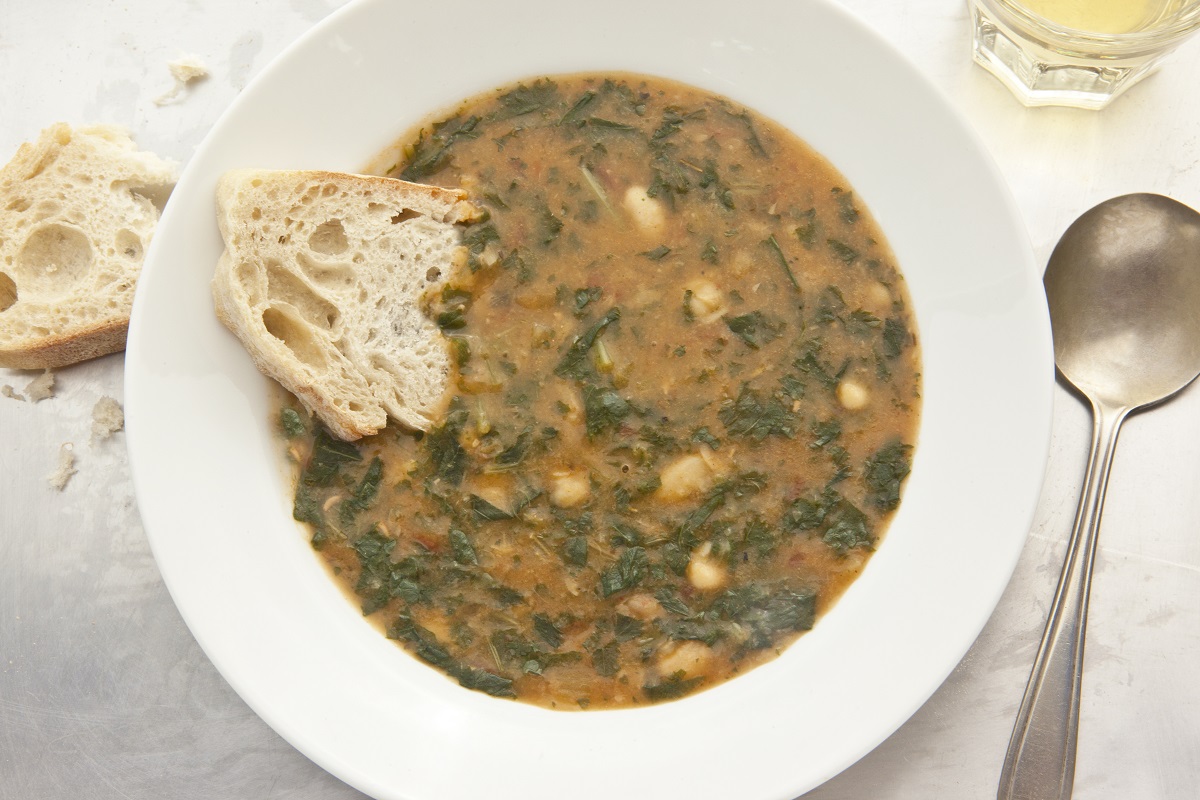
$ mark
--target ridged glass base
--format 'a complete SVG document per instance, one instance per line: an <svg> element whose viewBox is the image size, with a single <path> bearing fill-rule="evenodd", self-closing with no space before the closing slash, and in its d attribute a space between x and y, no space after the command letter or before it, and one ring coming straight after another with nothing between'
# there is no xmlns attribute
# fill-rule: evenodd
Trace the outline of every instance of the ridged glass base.
<svg viewBox="0 0 1200 800"><path fill-rule="evenodd" d="M1137 55L1123 58L1087 59L1028 37L996 18L981 3L973 2L971 8L973 23L973 56L975 61L998 77L1025 106L1068 106L1095 110L1102 108L1157 67L1165 53Z"/></svg>

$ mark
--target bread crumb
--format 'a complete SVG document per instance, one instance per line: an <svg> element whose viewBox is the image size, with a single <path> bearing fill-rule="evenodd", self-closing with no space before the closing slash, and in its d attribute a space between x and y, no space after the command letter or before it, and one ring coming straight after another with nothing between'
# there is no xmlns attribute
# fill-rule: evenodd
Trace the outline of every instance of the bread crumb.
<svg viewBox="0 0 1200 800"><path fill-rule="evenodd" d="M46 477L52 488L62 492L69 480L77 471L75 467L75 457L72 443L68 442L61 445L59 453L59 461L57 471Z"/></svg>
<svg viewBox="0 0 1200 800"><path fill-rule="evenodd" d="M168 69L175 80L174 87L153 101L157 105L166 105L177 101L190 83L208 77L209 71L205 64L196 55L186 55L167 63Z"/></svg>
<svg viewBox="0 0 1200 800"><path fill-rule="evenodd" d="M4 384L6 385L0 386L0 395L8 398L20 401L25 401L25 397L14 390L14 388L10 385Z"/></svg>
<svg viewBox="0 0 1200 800"><path fill-rule="evenodd" d="M42 374L28 383L25 388L25 397L29 402L36 403L55 396L54 388L55 384L55 375L49 370L45 370Z"/></svg>
<svg viewBox="0 0 1200 800"><path fill-rule="evenodd" d="M123 410L121 406L113 397L103 396L95 403L92 414L92 442L106 440L115 433L123 429L124 423Z"/></svg>
<svg viewBox="0 0 1200 800"><path fill-rule="evenodd" d="M185 55L178 59L168 63L168 69L175 78L185 83L208 76L209 72L207 68L197 55Z"/></svg>

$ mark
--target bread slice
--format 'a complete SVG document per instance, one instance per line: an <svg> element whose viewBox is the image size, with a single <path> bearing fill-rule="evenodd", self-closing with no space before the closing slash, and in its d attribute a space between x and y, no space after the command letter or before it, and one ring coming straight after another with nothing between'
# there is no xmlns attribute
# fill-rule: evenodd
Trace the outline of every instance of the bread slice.
<svg viewBox="0 0 1200 800"><path fill-rule="evenodd" d="M236 170L221 177L217 190L218 222L225 244L212 285L217 316L241 341L259 369L289 390L337 436L348 441L375 433L386 425L388 415L413 429L428 430L442 413L451 367L447 341L423 310L424 293L442 287L467 261L460 224L476 220L482 212L462 192L379 177L319 171Z"/></svg>
<svg viewBox="0 0 1200 800"><path fill-rule="evenodd" d="M150 153L138 151L127 132L119 128L100 125L74 129L60 122L44 130L36 142L24 144L0 173L0 366L23 369L56 368L124 349L133 296L145 252L175 180L175 166Z"/></svg>

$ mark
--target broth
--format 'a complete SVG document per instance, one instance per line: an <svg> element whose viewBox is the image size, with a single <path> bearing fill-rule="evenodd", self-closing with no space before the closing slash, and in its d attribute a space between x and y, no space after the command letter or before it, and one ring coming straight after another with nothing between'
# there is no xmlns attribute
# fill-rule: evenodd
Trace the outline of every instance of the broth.
<svg viewBox="0 0 1200 800"><path fill-rule="evenodd" d="M540 79L479 96L402 140L403 157L389 175L466 189L491 215L466 231L469 269L430 301L428 311L449 338L457 369L445 420L425 436L393 427L356 445L336 441L288 405L282 411L300 473L294 516L312 526L313 544L390 638L469 688L554 708L618 708L672 699L715 685L774 657L813 624L863 568L899 503L918 421L920 382L915 326L902 277L876 223L838 171L786 129L717 95L668 81L619 73Z"/></svg>

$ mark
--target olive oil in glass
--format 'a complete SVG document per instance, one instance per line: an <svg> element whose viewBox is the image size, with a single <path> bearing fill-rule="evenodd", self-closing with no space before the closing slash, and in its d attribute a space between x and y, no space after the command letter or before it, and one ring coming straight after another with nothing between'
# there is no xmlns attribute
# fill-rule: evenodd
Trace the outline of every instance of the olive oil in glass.
<svg viewBox="0 0 1200 800"><path fill-rule="evenodd" d="M975 61L998 77L1027 106L1054 105L1100 109L1152 71L1186 38L1200 29L1200 0L968 0L973 22L973 53Z"/></svg>

